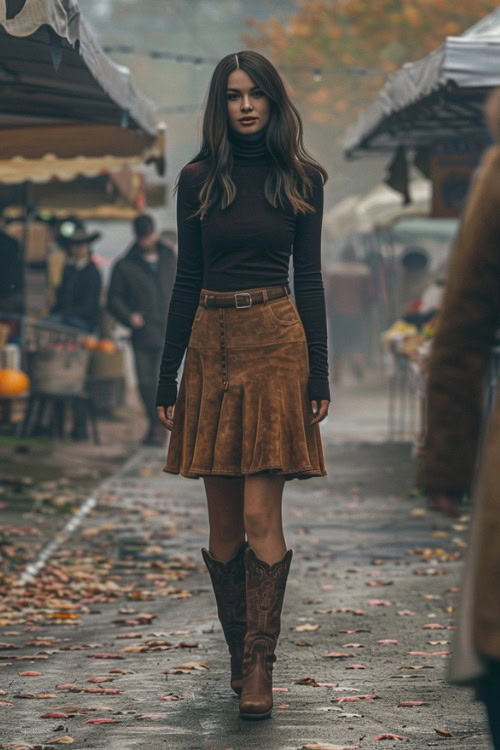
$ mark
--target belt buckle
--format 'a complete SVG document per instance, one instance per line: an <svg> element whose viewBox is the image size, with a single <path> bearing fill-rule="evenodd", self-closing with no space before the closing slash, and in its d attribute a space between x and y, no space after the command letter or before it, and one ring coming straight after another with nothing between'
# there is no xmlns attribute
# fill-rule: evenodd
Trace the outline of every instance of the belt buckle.
<svg viewBox="0 0 500 750"><path fill-rule="evenodd" d="M250 293L244 292L242 293L235 293L234 298L235 296L235 307L240 308L244 308L251 307L252 305L252 298ZM248 297L249 303L247 304L238 304L238 299L236 299L240 296L244 296Z"/></svg>

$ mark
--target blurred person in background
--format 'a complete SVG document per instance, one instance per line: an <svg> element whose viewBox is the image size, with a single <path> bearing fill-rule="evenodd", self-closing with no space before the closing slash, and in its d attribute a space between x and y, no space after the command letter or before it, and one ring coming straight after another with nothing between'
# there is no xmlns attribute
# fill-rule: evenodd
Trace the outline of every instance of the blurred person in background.
<svg viewBox="0 0 500 750"><path fill-rule="evenodd" d="M23 276L21 246L18 241L7 233L6 228L5 215L6 205L0 205L0 314L5 313L13 313L20 314L22 307L22 282Z"/></svg>
<svg viewBox="0 0 500 750"><path fill-rule="evenodd" d="M50 320L65 325L74 327L83 331L92 332L96 330L99 324L100 308L100 297L102 282L100 273L92 259L91 243L100 238L100 232L88 233L80 220L69 220L60 223L58 243L67 251L68 259L63 270L61 282L56 291L56 300L51 310Z"/></svg>
<svg viewBox="0 0 500 750"><path fill-rule="evenodd" d="M489 128L497 143L486 151L472 181L459 232L452 249L445 294L439 317L429 368L427 396L427 422L419 480L429 496L429 506L455 518L460 514L460 503L465 493L471 493L473 498L471 532L462 573L455 640L448 676L450 683L475 687L476 698L485 702L495 749L500 748L500 402L496 403L488 422L485 406L486 376L500 321L500 144L500 88L488 100L486 111Z"/></svg>
<svg viewBox="0 0 500 750"><path fill-rule="evenodd" d="M57 297L57 290L61 283L65 265L68 259L68 254L60 243L60 225L66 221L53 216L45 222L49 229L49 237L47 249L47 285L48 283L47 295L48 305L50 309L55 305ZM70 221L72 219L65 219Z"/></svg>
<svg viewBox="0 0 500 750"><path fill-rule="evenodd" d="M325 290L330 337L333 343L332 349L333 359L331 366L333 382L338 384L345 375L346 367L348 367L357 380L362 380L365 373L365 352L368 345L367 338L370 322L370 312L373 302L373 287L370 269L367 265L357 259L355 249L349 245L342 253L341 260L327 267L325 273Z"/></svg>
<svg viewBox="0 0 500 750"><path fill-rule="evenodd" d="M176 272L176 256L172 246L160 240L153 218L147 214L141 214L133 220L134 241L127 253L116 262L112 270L108 293L107 306L112 315L123 325L130 329L139 391L148 421L148 426L143 442L147 444L156 445L164 444L165 436L156 414L156 395L159 370L165 335L166 319Z"/></svg>

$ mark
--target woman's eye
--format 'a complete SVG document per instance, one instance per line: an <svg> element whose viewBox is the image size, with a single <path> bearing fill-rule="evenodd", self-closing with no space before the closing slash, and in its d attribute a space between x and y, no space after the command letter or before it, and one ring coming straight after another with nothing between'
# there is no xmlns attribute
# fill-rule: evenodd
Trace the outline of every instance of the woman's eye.
<svg viewBox="0 0 500 750"><path fill-rule="evenodd" d="M257 96L259 97L264 95L264 92L260 90L257 90L253 92L254 97L255 96Z"/></svg>

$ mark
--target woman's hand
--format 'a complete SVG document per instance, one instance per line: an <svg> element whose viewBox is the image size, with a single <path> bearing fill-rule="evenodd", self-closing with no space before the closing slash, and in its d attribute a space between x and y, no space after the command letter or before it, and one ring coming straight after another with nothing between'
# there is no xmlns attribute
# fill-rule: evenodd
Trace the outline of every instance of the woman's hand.
<svg viewBox="0 0 500 750"><path fill-rule="evenodd" d="M170 405L165 408L164 406L157 406L157 414L160 421L165 428L171 431L173 427L173 422L174 406Z"/></svg>
<svg viewBox="0 0 500 750"><path fill-rule="evenodd" d="M311 400L311 404L312 410L315 415L311 420L311 424L316 424L314 423L321 422L328 414L328 410L330 402L329 400L321 400L320 403L319 410L317 400Z"/></svg>

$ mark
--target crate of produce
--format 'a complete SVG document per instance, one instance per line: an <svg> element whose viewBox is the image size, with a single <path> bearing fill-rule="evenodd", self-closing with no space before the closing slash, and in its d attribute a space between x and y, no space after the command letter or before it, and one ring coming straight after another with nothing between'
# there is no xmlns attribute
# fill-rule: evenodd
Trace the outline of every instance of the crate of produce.
<svg viewBox="0 0 500 750"><path fill-rule="evenodd" d="M87 374L90 352L75 345L65 344L58 347L37 350L28 352L28 371L31 381L31 390L56 394L77 394L83 391Z"/></svg>

